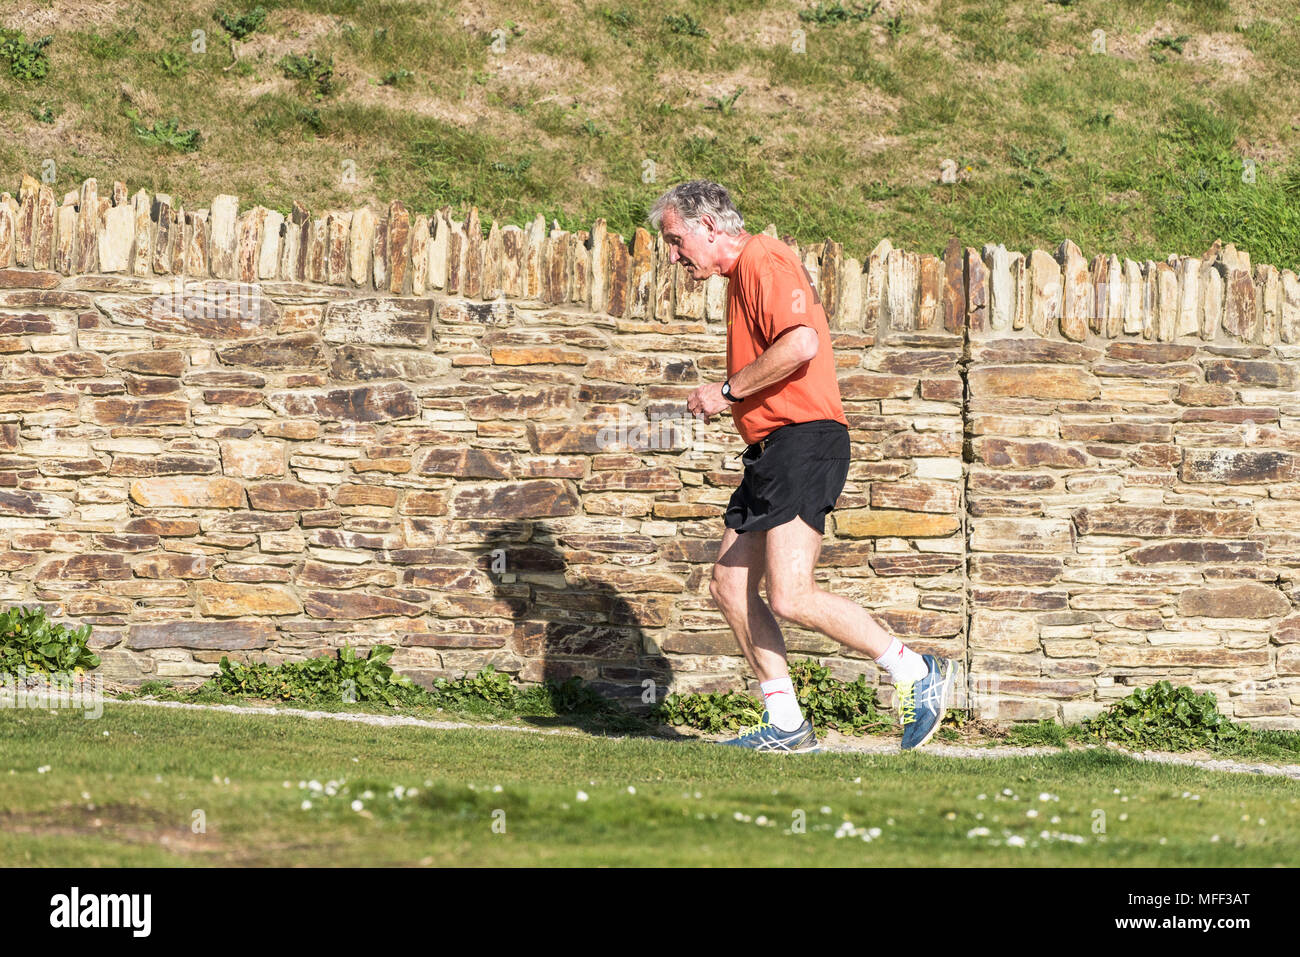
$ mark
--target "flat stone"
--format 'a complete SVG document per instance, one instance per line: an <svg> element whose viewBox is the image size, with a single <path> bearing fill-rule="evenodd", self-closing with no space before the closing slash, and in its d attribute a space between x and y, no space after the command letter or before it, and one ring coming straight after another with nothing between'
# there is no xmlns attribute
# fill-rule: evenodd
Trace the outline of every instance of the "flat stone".
<svg viewBox="0 0 1300 957"><path fill-rule="evenodd" d="M433 314L433 299L368 298L359 300L329 303L321 336L326 342L343 343L362 343L374 346L383 345L426 346L430 343Z"/></svg>
<svg viewBox="0 0 1300 957"><path fill-rule="evenodd" d="M182 399L151 398L136 401L114 397L90 401L89 406L89 419L97 424L122 427L171 424L188 425L189 401Z"/></svg>
<svg viewBox="0 0 1300 957"><path fill-rule="evenodd" d="M1221 563L1242 563L1261 562L1265 560L1265 543L1253 541L1202 541L1192 540L1165 542L1144 546L1127 552L1126 557L1131 563L1140 565L1174 563L1202 564Z"/></svg>
<svg viewBox="0 0 1300 957"><path fill-rule="evenodd" d="M243 486L236 480L223 477L206 478L194 477L162 477L138 479L130 485L130 498L138 504L147 507L237 508L243 506Z"/></svg>
<svg viewBox="0 0 1300 957"><path fill-rule="evenodd" d="M294 511L318 509L324 508L328 503L328 492L322 488L279 482L264 482L247 486L250 507L257 510L274 511Z"/></svg>
<svg viewBox="0 0 1300 957"><path fill-rule="evenodd" d="M985 584L1001 584L1018 585L1045 584L1059 579L1064 569L1063 559L1057 556L1018 554L978 554L970 556L970 572L972 580Z"/></svg>
<svg viewBox="0 0 1300 957"><path fill-rule="evenodd" d="M269 394L266 401L273 409L288 416L350 422L373 422L415 417L420 413L419 399L411 388L401 383L382 383L355 388L330 390L326 392L274 392Z"/></svg>
<svg viewBox="0 0 1300 957"><path fill-rule="evenodd" d="M200 614L217 617L248 615L278 615L299 614L303 609L302 605L293 594L281 586L261 584L245 584L215 581L199 581L194 588Z"/></svg>
<svg viewBox="0 0 1300 957"><path fill-rule="evenodd" d="M1073 527L1068 519L1022 518L982 518L972 523L971 536L971 548L975 551L1004 552L1071 552L1074 545Z"/></svg>
<svg viewBox="0 0 1300 957"><path fill-rule="evenodd" d="M314 618L333 619L360 619L393 616L417 616L425 613L426 609L423 605L398 599L365 593L306 590L303 594L303 606L307 614Z"/></svg>
<svg viewBox="0 0 1300 957"><path fill-rule="evenodd" d="M279 476L286 474L285 447L279 442L257 439L230 439L219 442L223 470L226 475L242 478L257 478Z"/></svg>
<svg viewBox="0 0 1300 957"><path fill-rule="evenodd" d="M1179 595L1178 608L1180 615L1219 618L1267 618L1289 614L1292 610L1291 604L1277 588L1255 583L1244 583L1229 587L1188 588Z"/></svg>
<svg viewBox="0 0 1300 957"><path fill-rule="evenodd" d="M974 440L973 445L977 461L993 468L1032 468L1036 467L1077 468L1088 466L1091 461L1088 455L1076 448L1049 441L1016 441L993 437L982 437Z"/></svg>
<svg viewBox="0 0 1300 957"><path fill-rule="evenodd" d="M126 565L124 555L113 553L90 553L50 561L40 566L34 577L35 581L44 583L68 580L103 580L118 581L132 578L130 567Z"/></svg>
<svg viewBox="0 0 1300 957"><path fill-rule="evenodd" d="M1184 448L1180 477L1187 482L1226 484L1247 484L1289 482L1300 479L1300 453L1274 449L1240 449Z"/></svg>
<svg viewBox="0 0 1300 957"><path fill-rule="evenodd" d="M148 297L98 296L93 303L116 325L142 328L175 335L186 335L217 339L251 338L272 333L280 322L280 307L264 294L259 284L212 282L187 283L180 289Z"/></svg>
<svg viewBox="0 0 1300 957"><path fill-rule="evenodd" d="M455 514L462 517L533 518L553 517L578 514L580 501L568 482L540 479L489 487L471 487L459 488L454 491L451 504Z"/></svg>
<svg viewBox="0 0 1300 957"><path fill-rule="evenodd" d="M1209 509L1146 505L1108 504L1095 506L1084 506L1074 512L1073 517L1078 534L1107 534L1142 537L1175 537L1193 535L1208 536L1230 536L1248 534L1256 527L1253 511L1239 509Z"/></svg>
<svg viewBox="0 0 1300 957"><path fill-rule="evenodd" d="M213 622L181 620L133 625L129 627L126 647L136 650L163 648L211 649L236 651L267 648L276 636L275 625L259 621L235 621Z"/></svg>
<svg viewBox="0 0 1300 957"><path fill-rule="evenodd" d="M307 369L324 370L327 366L327 357L324 345L315 333L306 332L265 338L218 348L217 354L221 362L229 365L251 367L274 370Z"/></svg>
<svg viewBox="0 0 1300 957"><path fill-rule="evenodd" d="M885 537L915 538L945 536L960 530L960 519L957 515L913 512L897 509L861 509L835 510L831 514L837 536L846 536L852 538Z"/></svg>
<svg viewBox="0 0 1300 957"><path fill-rule="evenodd" d="M968 382L972 395L983 397L1023 397L1039 399L1062 399L1089 400L1100 396L1100 384L1093 373L1085 369L1067 366L1019 364L1010 366L989 366L972 368L968 375Z"/></svg>

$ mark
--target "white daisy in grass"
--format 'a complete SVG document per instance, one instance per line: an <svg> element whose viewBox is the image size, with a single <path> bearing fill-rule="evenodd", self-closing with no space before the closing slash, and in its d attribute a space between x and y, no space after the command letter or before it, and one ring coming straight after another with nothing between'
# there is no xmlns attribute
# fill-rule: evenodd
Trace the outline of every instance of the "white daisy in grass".
<svg viewBox="0 0 1300 957"><path fill-rule="evenodd" d="M588 796L586 792L579 790L576 795L576 799L581 802L584 802L588 800Z"/></svg>
<svg viewBox="0 0 1300 957"><path fill-rule="evenodd" d="M359 812L363 810L364 806L363 802L358 799L354 799L351 804L351 809L355 812Z"/></svg>

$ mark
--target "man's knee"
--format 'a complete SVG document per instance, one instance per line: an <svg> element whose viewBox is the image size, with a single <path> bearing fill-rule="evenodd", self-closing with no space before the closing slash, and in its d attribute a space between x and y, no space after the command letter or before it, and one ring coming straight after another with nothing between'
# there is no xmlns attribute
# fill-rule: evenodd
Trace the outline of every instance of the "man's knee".
<svg viewBox="0 0 1300 957"><path fill-rule="evenodd" d="M787 584L777 585L770 583L768 595L770 606L774 614L784 619L798 622L804 616L809 601L815 589L815 585L805 584L795 585Z"/></svg>
<svg viewBox="0 0 1300 957"><path fill-rule="evenodd" d="M709 591L716 605L721 608L733 607L743 604L746 599L746 586L742 576L736 575L720 574L716 567L709 584Z"/></svg>

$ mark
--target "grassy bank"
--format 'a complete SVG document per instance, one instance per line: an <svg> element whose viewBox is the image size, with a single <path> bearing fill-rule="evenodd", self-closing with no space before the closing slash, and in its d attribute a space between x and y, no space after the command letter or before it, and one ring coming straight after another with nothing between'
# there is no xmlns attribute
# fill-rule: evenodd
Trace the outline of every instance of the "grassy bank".
<svg viewBox="0 0 1300 957"><path fill-rule="evenodd" d="M1300 94L1300 18L1292 8L1244 0L1185 3L1017 0L998 4L969 0L868 4L679 0L660 6L605 2L384 3L377 0L264 0L265 18L217 20L212 3L183 1L150 5L149 29L131 25L125 2L107 2L73 22L11 15L2 22L25 33L13 67L0 61L0 163L9 189L53 159L56 196L90 176L166 193L192 209L222 191L287 212L295 198L315 212L401 199L418 212L477 204L485 218L520 223L539 213L576 228L605 216L612 230L630 235L654 197L672 181L707 176L731 186L751 228L773 222L803 242L833 237L860 258L884 235L907 248L937 251L954 232L964 243L1051 248L1068 235L1090 255L1102 250L1141 259L1200 252L1217 236L1248 250L1256 261L1292 267L1300 257L1300 121L1284 105Z"/></svg>
<svg viewBox="0 0 1300 957"><path fill-rule="evenodd" d="M298 719L252 720L236 715L138 707L107 702L101 719L89 722L76 712L0 710L0 733L8 742L0 770L0 863L7 865L293 865L693 864L1230 866L1288 864L1300 855L1300 807L1291 781L1139 762L1102 749L1042 757L963 761L919 754L775 756L736 752L702 743L365 726Z"/></svg>

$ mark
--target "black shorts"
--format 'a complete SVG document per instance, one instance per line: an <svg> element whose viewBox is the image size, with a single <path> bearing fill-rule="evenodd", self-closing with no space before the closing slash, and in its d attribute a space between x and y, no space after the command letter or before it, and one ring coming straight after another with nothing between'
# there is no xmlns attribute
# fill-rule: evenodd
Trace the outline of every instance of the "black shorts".
<svg viewBox="0 0 1300 957"><path fill-rule="evenodd" d="M739 533L774 528L800 516L813 528L825 533L825 515L832 510L844 486L849 468L850 444L847 426L837 420L824 419L784 425L774 430L758 443L747 446L741 457L745 467L741 483L732 495L724 516L725 525Z"/></svg>

